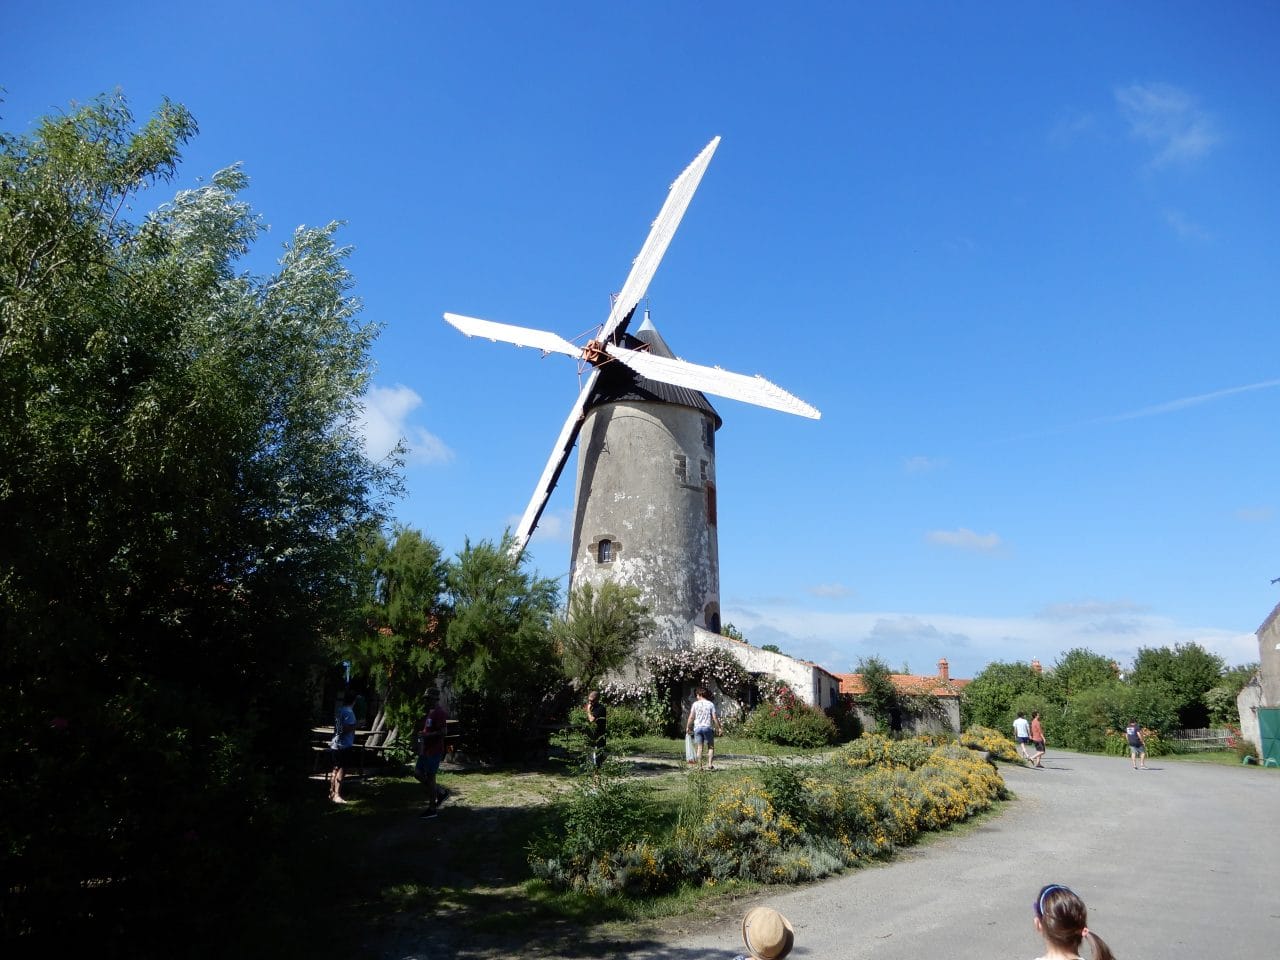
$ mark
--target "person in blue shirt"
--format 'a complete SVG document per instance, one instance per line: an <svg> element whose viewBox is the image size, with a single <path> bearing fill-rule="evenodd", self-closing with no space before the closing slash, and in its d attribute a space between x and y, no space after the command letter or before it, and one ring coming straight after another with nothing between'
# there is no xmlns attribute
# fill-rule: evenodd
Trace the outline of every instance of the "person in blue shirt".
<svg viewBox="0 0 1280 960"><path fill-rule="evenodd" d="M335 733L330 745L329 799L336 804L348 802L341 796L341 787L346 768L353 754L356 725L356 716L353 706L356 700L356 692L349 689L343 695L343 704L339 710L335 719Z"/></svg>

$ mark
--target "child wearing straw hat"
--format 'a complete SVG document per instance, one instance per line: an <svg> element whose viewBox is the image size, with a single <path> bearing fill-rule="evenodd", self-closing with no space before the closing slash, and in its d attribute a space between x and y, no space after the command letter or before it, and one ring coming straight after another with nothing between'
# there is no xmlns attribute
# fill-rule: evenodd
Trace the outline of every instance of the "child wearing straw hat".
<svg viewBox="0 0 1280 960"><path fill-rule="evenodd" d="M794 930L790 922L777 911L767 907L755 907L747 912L742 922L742 935L747 954L737 956L733 960L781 960L789 954L794 944Z"/></svg>

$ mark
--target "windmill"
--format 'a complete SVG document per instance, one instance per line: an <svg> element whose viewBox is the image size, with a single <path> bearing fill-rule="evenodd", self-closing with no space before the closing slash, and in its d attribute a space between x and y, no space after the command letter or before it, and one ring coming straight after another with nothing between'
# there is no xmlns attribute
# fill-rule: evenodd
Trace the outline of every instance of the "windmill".
<svg viewBox="0 0 1280 960"><path fill-rule="evenodd" d="M722 422L704 392L818 420L820 411L760 376L750 376L676 359L647 316L632 335L629 325L720 141L716 136L672 183L667 197L603 325L583 347L551 333L446 312L443 319L463 333L577 358L590 371L567 417L515 533L512 553L522 553L580 436L570 590L583 583L613 580L639 586L658 628L652 647L687 647L692 626L719 632L720 622L715 493L714 434Z"/></svg>

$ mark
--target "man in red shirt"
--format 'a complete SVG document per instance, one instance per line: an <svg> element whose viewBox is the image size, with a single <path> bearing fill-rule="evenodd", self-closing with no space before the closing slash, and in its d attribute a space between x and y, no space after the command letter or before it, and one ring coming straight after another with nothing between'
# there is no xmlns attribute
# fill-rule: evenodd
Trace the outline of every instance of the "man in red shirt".
<svg viewBox="0 0 1280 960"><path fill-rule="evenodd" d="M415 768L415 777L427 787L429 803L419 819L434 819L437 815L437 807L444 798L445 792L437 787L437 775L440 764L445 754L445 737L448 719L448 714L440 704L440 691L432 687L426 694L428 711L416 736L418 758Z"/></svg>

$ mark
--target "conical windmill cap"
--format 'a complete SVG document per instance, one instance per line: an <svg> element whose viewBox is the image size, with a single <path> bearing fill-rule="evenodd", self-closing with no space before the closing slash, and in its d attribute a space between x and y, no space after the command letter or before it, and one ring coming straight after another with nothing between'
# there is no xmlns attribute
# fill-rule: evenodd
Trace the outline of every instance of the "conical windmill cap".
<svg viewBox="0 0 1280 960"><path fill-rule="evenodd" d="M643 377L620 363L611 361L600 368L600 375L586 409L608 403L631 401L661 402L682 405L707 413L712 417L717 431L721 426L723 420L702 392ZM646 310L645 318L633 334L625 334L621 345L630 349L646 348L655 355L670 358L676 357L652 322Z"/></svg>

